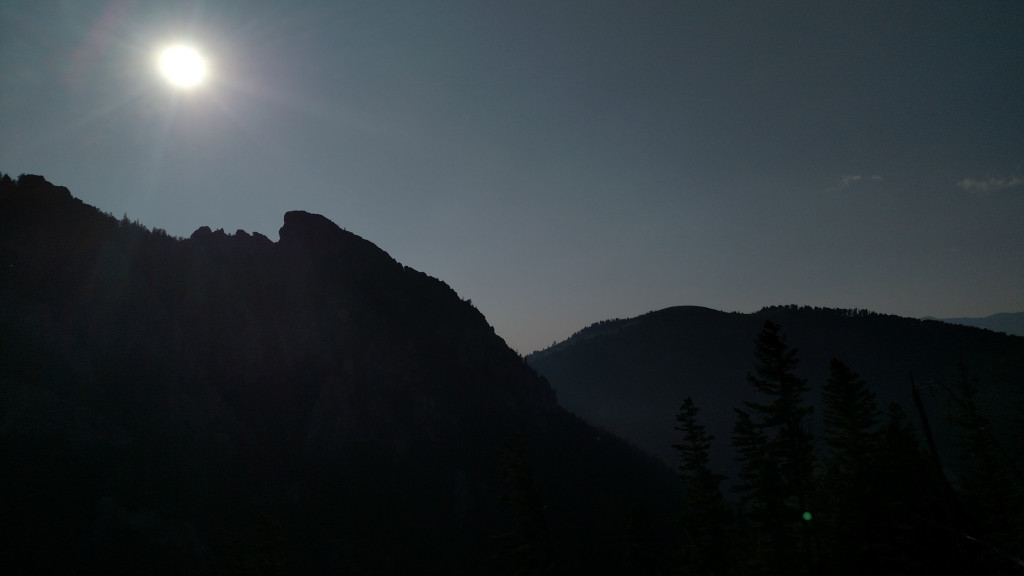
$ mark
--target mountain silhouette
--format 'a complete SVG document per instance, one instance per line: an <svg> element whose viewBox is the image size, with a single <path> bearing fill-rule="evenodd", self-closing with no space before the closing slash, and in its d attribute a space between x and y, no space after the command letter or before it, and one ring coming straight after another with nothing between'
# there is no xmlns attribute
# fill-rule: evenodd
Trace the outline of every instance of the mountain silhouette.
<svg viewBox="0 0 1024 576"><path fill-rule="evenodd" d="M372 243L344 230L323 216L297 211L286 213L277 243L260 234L199 228L186 240L102 213L41 176L0 177L0 453L1 504L8 528L2 560L7 573L73 572L152 573L521 573L540 571L610 573L624 570L623 534L635 509L646 509L653 538L645 553L656 560L671 540L676 479L666 466L559 407L550 384L504 343L479 311L438 279L401 265Z"/></svg>
<svg viewBox="0 0 1024 576"><path fill-rule="evenodd" d="M1024 338L932 320L917 320L859 310L827 309L790 305L769 307L753 314L727 313L691 305L658 310L633 318L598 322L549 348L529 355L526 360L552 383L563 406L590 422L613 431L671 465L677 457L671 445L678 441L673 418L684 398L691 395L715 439L712 447L713 467L732 476L737 470L730 439L735 418L733 410L756 398L746 376L753 368L754 341L766 320L781 325L789 345L798 350L798 374L812 386L808 399L815 407L814 428L820 432L821 386L828 379L830 358L837 357L862 376L882 407L895 400L909 414L917 413L911 395L912 385L918 386L942 451L948 455L958 447L948 422L956 386L965 376L978 381L978 402L992 423L994 434L1021 459L1019 440L1024 406Z"/></svg>

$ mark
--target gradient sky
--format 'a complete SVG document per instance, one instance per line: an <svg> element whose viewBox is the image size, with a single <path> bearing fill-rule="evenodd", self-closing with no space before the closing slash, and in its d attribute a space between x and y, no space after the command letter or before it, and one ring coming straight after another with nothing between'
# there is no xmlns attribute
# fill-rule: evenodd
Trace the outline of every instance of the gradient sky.
<svg viewBox="0 0 1024 576"><path fill-rule="evenodd" d="M0 25L0 172L41 174L101 210L185 237L200 226L258 231L276 240L285 210L315 211L377 244L400 262L442 279L481 310L510 345L526 354L595 321L686 303L745 313L773 303L865 308L907 316L977 316L1024 309L1024 5L1019 1L553 1L278 1L4 0ZM173 39L191 41L211 59L211 83L189 94L171 89L155 72L154 50Z"/></svg>

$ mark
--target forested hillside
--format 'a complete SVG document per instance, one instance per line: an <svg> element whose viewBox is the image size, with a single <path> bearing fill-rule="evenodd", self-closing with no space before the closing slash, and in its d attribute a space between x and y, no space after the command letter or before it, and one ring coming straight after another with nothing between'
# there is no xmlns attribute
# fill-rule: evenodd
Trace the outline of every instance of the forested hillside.
<svg viewBox="0 0 1024 576"><path fill-rule="evenodd" d="M850 310L781 306L750 314L728 314L697 307L671 308L631 319L600 322L527 359L551 381L565 407L630 439L668 462L676 463L688 491L683 511L685 565L698 573L926 573L951 570L955 573L1013 573L1021 568L1024 545L1024 443L1024 339L971 328Z"/></svg>

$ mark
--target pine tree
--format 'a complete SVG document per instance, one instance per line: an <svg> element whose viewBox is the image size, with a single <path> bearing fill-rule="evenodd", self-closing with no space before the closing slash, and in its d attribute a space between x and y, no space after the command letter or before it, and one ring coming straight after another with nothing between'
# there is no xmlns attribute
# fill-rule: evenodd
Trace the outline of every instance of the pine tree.
<svg viewBox="0 0 1024 576"><path fill-rule="evenodd" d="M685 491L681 519L685 540L682 552L682 563L687 574L725 574L728 561L727 516L721 493L720 486L725 477L713 472L710 467L709 449L713 438L697 420L698 410L691 398L687 396L680 408L675 429L683 433L683 441L673 446L680 454L679 477L683 481Z"/></svg>
<svg viewBox="0 0 1024 576"><path fill-rule="evenodd" d="M865 572L870 563L877 531L873 529L873 499L870 465L880 444L876 429L880 417L873 394L862 379L840 360L833 358L830 363L830 376L823 389L824 407L824 439L830 450L816 500L820 512L821 544L826 561L838 573L860 574Z"/></svg>
<svg viewBox="0 0 1024 576"><path fill-rule="evenodd" d="M830 363L830 376L823 389L825 411L823 416L825 441L831 450L830 459L843 468L856 468L861 466L864 460L873 449L876 441L875 429L879 422L880 416L873 394L859 375L838 359L833 358Z"/></svg>
<svg viewBox="0 0 1024 576"><path fill-rule="evenodd" d="M733 440L742 462L740 490L753 509L755 540L770 549L770 555L764 559L767 570L803 573L810 570L813 552L809 506L814 486L813 465L813 437L807 427L812 408L804 403L803 395L808 389L806 381L794 374L798 364L797 351L787 345L779 325L767 320L755 343L755 358L754 371L748 375L748 380L766 401L744 403L750 412L739 410Z"/></svg>
<svg viewBox="0 0 1024 576"><path fill-rule="evenodd" d="M714 436L706 434L706 427L697 422L698 409L693 402L691 397L687 397L681 406L676 418L677 423L675 429L683 433L683 442L672 446L680 453L679 475L684 481L688 482L710 472L710 461L709 450ZM722 478L719 475L716 489Z"/></svg>
<svg viewBox="0 0 1024 576"><path fill-rule="evenodd" d="M738 552L736 560L740 574L777 574L785 566L793 554L794 542L791 531L777 528L789 521L784 499L785 492L776 460L768 453L768 440L763 429L753 421L749 413L740 409L735 409L737 417L734 427L732 439L741 465L737 483L732 490L741 494L741 503L746 509L746 522L740 525L736 548Z"/></svg>
<svg viewBox="0 0 1024 576"><path fill-rule="evenodd" d="M749 413L740 409L735 409L737 419L734 426L732 440L738 455L737 459L741 462L738 482L732 489L740 493L742 501L752 507L752 516L755 520L765 521L774 515L767 513L767 509L781 501L778 473L775 461L769 457L767 450L768 442L762 428L754 423Z"/></svg>
<svg viewBox="0 0 1024 576"><path fill-rule="evenodd" d="M779 325L768 321L756 340L754 373L748 375L748 381L770 401L766 404L751 402L745 403L760 420L754 420L768 435L768 452L778 463L779 471L788 490L787 497L803 507L803 501L810 492L813 481L813 437L807 428L812 408L804 403L803 394L807 392L808 386L805 380L796 376L794 372L798 364L797 350L788 347Z"/></svg>

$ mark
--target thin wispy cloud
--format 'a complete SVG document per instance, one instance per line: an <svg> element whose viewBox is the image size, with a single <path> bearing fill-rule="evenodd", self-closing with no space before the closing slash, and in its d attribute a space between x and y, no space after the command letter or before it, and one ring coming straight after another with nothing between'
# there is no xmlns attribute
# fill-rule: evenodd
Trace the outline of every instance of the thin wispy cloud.
<svg viewBox="0 0 1024 576"><path fill-rule="evenodd" d="M1024 185L1024 178L1015 176L1011 178L997 178L993 177L985 179L978 179L966 178L957 182L957 186L969 193L986 194L995 191L1018 187Z"/></svg>
<svg viewBox="0 0 1024 576"><path fill-rule="evenodd" d="M882 176L876 175L867 176L860 174L848 174L840 177L837 182L836 185L828 190L841 190L860 183L867 182L875 182L883 180Z"/></svg>

